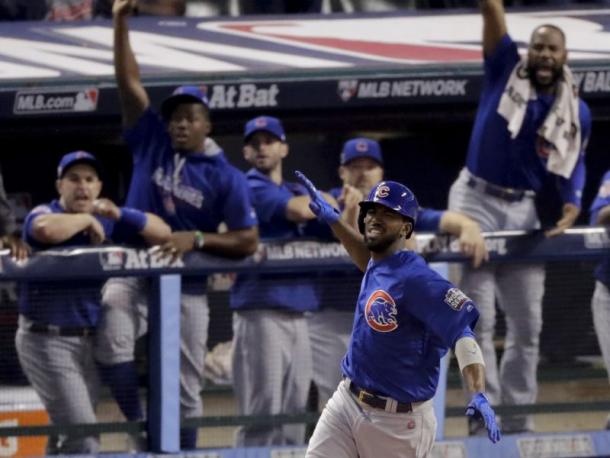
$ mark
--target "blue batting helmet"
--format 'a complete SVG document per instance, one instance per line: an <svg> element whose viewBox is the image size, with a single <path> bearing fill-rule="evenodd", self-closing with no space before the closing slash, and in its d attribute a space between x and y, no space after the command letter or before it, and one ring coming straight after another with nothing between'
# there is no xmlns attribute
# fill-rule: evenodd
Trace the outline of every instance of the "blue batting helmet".
<svg viewBox="0 0 610 458"><path fill-rule="evenodd" d="M402 184L394 181L382 181L375 186L370 192L366 200L359 203L360 209L358 220L359 231L364 234L364 219L367 211L372 205L377 204L382 205L396 212L409 219L415 224L419 205L415 196L411 190Z"/></svg>

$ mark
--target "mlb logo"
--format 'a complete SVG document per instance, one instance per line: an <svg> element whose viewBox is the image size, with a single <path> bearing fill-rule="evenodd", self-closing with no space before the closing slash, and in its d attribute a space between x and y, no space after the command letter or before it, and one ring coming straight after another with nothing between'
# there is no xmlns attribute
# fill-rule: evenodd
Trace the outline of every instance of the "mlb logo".
<svg viewBox="0 0 610 458"><path fill-rule="evenodd" d="M266 127L267 125L267 121L264 117L260 117L255 120L255 126L258 128Z"/></svg>
<svg viewBox="0 0 610 458"><path fill-rule="evenodd" d="M105 251L100 253L100 262L101 266L104 271L113 270L118 270L124 267L126 257L126 253L122 250L115 250L111 251Z"/></svg>
<svg viewBox="0 0 610 458"><path fill-rule="evenodd" d="M358 80L342 80L338 82L338 86L337 91L342 101L346 102L356 95L358 86Z"/></svg>

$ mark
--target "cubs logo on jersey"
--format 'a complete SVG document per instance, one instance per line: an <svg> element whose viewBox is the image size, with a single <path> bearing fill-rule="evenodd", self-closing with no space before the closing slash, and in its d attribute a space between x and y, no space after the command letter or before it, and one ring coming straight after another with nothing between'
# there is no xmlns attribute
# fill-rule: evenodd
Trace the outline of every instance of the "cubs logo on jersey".
<svg viewBox="0 0 610 458"><path fill-rule="evenodd" d="M398 328L397 309L395 301L386 291L380 290L376 290L371 295L367 301L364 312L367 324L374 330L380 332L391 332Z"/></svg>

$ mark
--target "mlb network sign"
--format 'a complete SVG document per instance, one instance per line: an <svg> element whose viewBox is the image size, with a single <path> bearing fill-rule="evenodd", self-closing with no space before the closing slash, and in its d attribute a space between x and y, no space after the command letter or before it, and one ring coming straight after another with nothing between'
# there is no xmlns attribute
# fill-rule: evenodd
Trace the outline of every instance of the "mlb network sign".
<svg viewBox="0 0 610 458"><path fill-rule="evenodd" d="M15 96L15 100L13 108L13 113L19 115L55 113L67 113L72 112L76 113L96 111L100 91L96 88L87 88L85 89L69 89L34 91L18 91Z"/></svg>

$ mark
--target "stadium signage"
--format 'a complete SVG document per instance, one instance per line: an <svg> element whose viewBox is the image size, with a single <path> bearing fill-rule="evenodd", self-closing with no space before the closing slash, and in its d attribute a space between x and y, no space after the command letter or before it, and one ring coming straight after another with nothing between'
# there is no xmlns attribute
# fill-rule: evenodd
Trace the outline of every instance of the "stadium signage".
<svg viewBox="0 0 610 458"><path fill-rule="evenodd" d="M562 436L557 435L537 437L526 437L517 439L517 444L520 458L561 457L573 457L596 456L591 436L583 434L575 434Z"/></svg>
<svg viewBox="0 0 610 458"><path fill-rule="evenodd" d="M428 79L410 79L388 80L343 80L339 81L337 90L341 99L346 102L353 98L361 99L392 98L435 97L451 98L452 97L463 97L467 96L467 86L470 80L464 79L440 78L432 78Z"/></svg>
<svg viewBox="0 0 610 458"><path fill-rule="evenodd" d="M15 94L15 98L13 106L13 113L19 115L50 113L67 113L92 112L96 110L99 97L99 90L95 88L68 89L62 88L60 89L46 89L42 91L31 90L27 91L19 91Z"/></svg>
<svg viewBox="0 0 610 458"><path fill-rule="evenodd" d="M171 263L169 258L159 256L159 254L150 250L122 249L117 249L110 251L103 251L99 253L101 267L103 271L124 270L131 270L176 268L185 267L183 262L180 258Z"/></svg>
<svg viewBox="0 0 610 458"><path fill-rule="evenodd" d="M253 108L263 108L276 107L278 104L277 97L281 91L277 84L264 85L249 83L235 85L214 85L208 95L211 109Z"/></svg>

